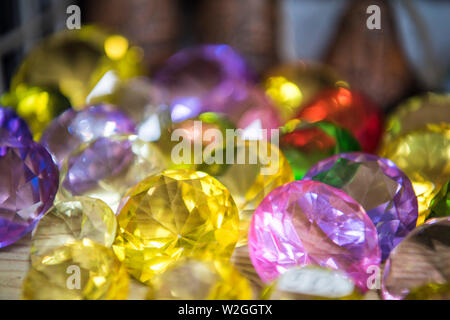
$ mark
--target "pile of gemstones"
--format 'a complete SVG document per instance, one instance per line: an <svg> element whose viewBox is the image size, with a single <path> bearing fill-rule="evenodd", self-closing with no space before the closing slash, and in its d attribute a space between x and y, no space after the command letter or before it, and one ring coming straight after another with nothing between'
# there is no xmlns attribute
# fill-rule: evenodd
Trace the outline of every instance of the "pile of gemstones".
<svg viewBox="0 0 450 320"><path fill-rule="evenodd" d="M81 29L59 33L38 44L26 57L12 80L10 91L0 97L0 261L3 249L31 233L30 267L23 283L23 299L128 299L134 281L146 289L146 299L362 299L371 291L385 299L450 299L450 95L429 93L407 99L384 119L380 108L326 66L298 61L276 67L257 77L243 58L228 45L208 45L189 47L174 54L151 78L144 74L142 50L130 44L126 38L88 25ZM179 156L181 137L189 147L182 150L184 162L175 161ZM211 129L223 134L226 140L211 138Z"/></svg>

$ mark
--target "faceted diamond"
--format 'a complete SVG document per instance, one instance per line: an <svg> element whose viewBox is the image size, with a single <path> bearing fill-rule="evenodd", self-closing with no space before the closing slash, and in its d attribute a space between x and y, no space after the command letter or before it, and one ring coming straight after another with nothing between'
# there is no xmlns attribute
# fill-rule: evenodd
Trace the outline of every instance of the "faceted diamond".
<svg viewBox="0 0 450 320"><path fill-rule="evenodd" d="M51 154L56 163L60 168L65 158L82 143L89 142L101 137L108 137L119 134L131 134L135 133L135 128L133 122L121 112L109 105L98 105L78 112L72 109L68 110L51 122L41 137L41 142Z"/></svg>
<svg viewBox="0 0 450 320"><path fill-rule="evenodd" d="M45 255L41 260L36 262L31 268L26 277L23 284L23 298L27 300L121 300L127 298L128 290L128 276L125 268L116 257L112 250L85 238L81 241L66 244Z"/></svg>
<svg viewBox="0 0 450 320"><path fill-rule="evenodd" d="M374 152L378 145L382 131L382 115L379 108L363 95L353 91L343 88L336 89L327 89L323 91L316 97L312 103L306 106L297 114L296 118L304 119L313 122L324 120L333 122L352 132L360 144L363 151L370 152Z"/></svg>
<svg viewBox="0 0 450 320"><path fill-rule="evenodd" d="M20 140L24 138L27 139L32 139L32 136L25 121L20 118L12 109L8 108L0 107L0 131L6 131L10 135Z"/></svg>
<svg viewBox="0 0 450 320"><path fill-rule="evenodd" d="M419 217L417 221L417 225L422 224L425 220L430 212L429 208L431 200L437 193L440 189L450 178L449 154L450 154L450 124L442 124L440 125L429 125L426 127L401 136L388 145L384 147L380 153L382 156L391 160L408 176L412 183L418 200L419 208Z"/></svg>
<svg viewBox="0 0 450 320"><path fill-rule="evenodd" d="M301 180L306 172L317 162L334 154L350 151L359 151L360 147L358 142L348 131L333 124L321 121L310 123L296 119L292 119L282 128L282 135L280 139L280 147L287 159L293 170L296 180Z"/></svg>
<svg viewBox="0 0 450 320"><path fill-rule="evenodd" d="M117 81L141 75L142 71L141 65L142 57L139 47L129 46L128 40L122 36L109 34L94 26L83 26L80 30L67 30L53 35L40 43L32 49L14 77L11 86L12 90L16 90L22 84L58 89L66 97L70 100L70 104L76 109L83 109L86 104L94 102L96 98L112 93Z"/></svg>
<svg viewBox="0 0 450 320"><path fill-rule="evenodd" d="M317 265L345 272L361 290L366 291L369 285L368 281L372 268L378 268L380 264L380 251L377 234L375 227L360 205L342 191L319 182L311 181L294 181L272 191L261 203L253 215L249 230L249 251L252 262L261 279L266 282L270 282L294 266Z"/></svg>
<svg viewBox="0 0 450 320"><path fill-rule="evenodd" d="M47 151L40 145L30 140L17 140L16 138L10 137L8 133L0 130L0 248L15 242L34 228L36 224L43 214L52 206L58 187L58 170Z"/></svg>
<svg viewBox="0 0 450 320"><path fill-rule="evenodd" d="M167 270L152 281L151 289L149 291L148 298L152 300L248 300L252 299L252 292L249 282L230 264L220 261L203 261L192 259L184 259L177 262Z"/></svg>
<svg viewBox="0 0 450 320"><path fill-rule="evenodd" d="M383 274L382 285L382 293L384 299L402 299L415 289L422 286L431 284L442 285L447 285L450 281L450 217L434 219L429 220L412 231L391 253L386 263Z"/></svg>
<svg viewBox="0 0 450 320"><path fill-rule="evenodd" d="M430 204L430 213L428 217L429 218L433 218L446 217L450 216L450 179L441 189L431 201Z"/></svg>
<svg viewBox="0 0 450 320"><path fill-rule="evenodd" d="M319 299L360 300L362 297L351 280L346 275L339 271L315 266L307 266L303 267L295 267L288 270L279 277L276 282L264 290L263 299L278 300L315 300Z"/></svg>
<svg viewBox="0 0 450 320"><path fill-rule="evenodd" d="M346 83L340 80L333 70L325 66L317 64L308 64L303 61L299 61L293 63L285 64L274 68L267 73L263 81L267 95L270 96L281 115L284 122L292 119L294 115L298 113L301 108L310 103L313 98L323 89L346 85Z"/></svg>
<svg viewBox="0 0 450 320"><path fill-rule="evenodd" d="M31 258L32 264L38 263L48 253L67 243L71 243L86 238L110 248L116 235L117 223L116 218L112 210L103 201L87 197L75 197L68 201L58 203L53 207L42 217L33 233L31 244Z"/></svg>
<svg viewBox="0 0 450 320"><path fill-rule="evenodd" d="M74 196L87 196L102 200L116 213L120 200L129 188L150 175L158 173L166 167L165 161L158 148L150 142L144 142L132 134L100 138L89 143L83 144L66 159L61 170L61 185L58 195L58 200L69 199Z"/></svg>
<svg viewBox="0 0 450 320"><path fill-rule="evenodd" d="M144 180L128 191L121 204L121 209L118 217L119 233L113 246L115 253L126 265L130 274L142 282L149 282L154 275L161 273L172 263L182 257L194 256L200 258L229 259L233 251L238 238L238 228L239 220L237 208L230 194L222 184L212 177L202 172L182 170L168 170Z"/></svg>
<svg viewBox="0 0 450 320"><path fill-rule="evenodd" d="M382 254L382 260L386 259L393 248L416 226L418 215L418 209L417 200L411 183L407 176L390 160L364 153L356 152L340 154L323 160L310 169L303 179L319 181L340 189L361 204L377 229L379 242Z"/></svg>
<svg viewBox="0 0 450 320"><path fill-rule="evenodd" d="M294 180L292 170L281 151L274 145L262 140L258 141L246 141L238 140L234 148L228 145L223 149L218 148L210 158L206 158L203 164L197 166L197 170L205 172L213 176L226 186L230 192L239 210L240 222L240 237L238 247L247 243L247 238L248 228L253 212L267 194L277 187ZM220 152L225 159L218 164L213 162L213 158ZM210 166L206 163L212 163Z"/></svg>

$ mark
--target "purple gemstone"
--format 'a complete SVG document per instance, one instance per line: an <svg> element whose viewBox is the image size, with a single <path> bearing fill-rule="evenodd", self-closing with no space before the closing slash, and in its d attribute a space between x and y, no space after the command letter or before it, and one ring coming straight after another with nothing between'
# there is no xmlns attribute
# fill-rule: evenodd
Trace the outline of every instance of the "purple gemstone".
<svg viewBox="0 0 450 320"><path fill-rule="evenodd" d="M238 96L242 90L241 86L253 80L253 77L242 57L237 54L229 45L207 45L198 46L182 50L170 58L162 69L155 75L155 82L168 90L172 117L174 121L180 121L197 116L199 113L207 111L221 112L229 99L234 96Z"/></svg>
<svg viewBox="0 0 450 320"><path fill-rule="evenodd" d="M5 132L0 132L0 248L8 245L16 241L32 230L38 221L47 210L52 206L58 187L59 173L49 153L39 144L28 139L20 140L10 136Z"/></svg>
<svg viewBox="0 0 450 320"><path fill-rule="evenodd" d="M130 134L135 133L135 126L132 120L120 111L109 105L98 105L80 111L76 111L72 109L67 110L57 118L53 120L43 134L40 142L49 150L56 164L61 167L63 160L82 143L89 142L101 137L107 137L119 134Z"/></svg>
<svg viewBox="0 0 450 320"><path fill-rule="evenodd" d="M25 121L18 116L11 108L0 107L0 130L8 132L10 136L20 139L24 138L32 140L32 136L30 131Z"/></svg>
<svg viewBox="0 0 450 320"><path fill-rule="evenodd" d="M319 162L307 172L303 180L313 180L322 182L343 190L362 205L377 229L383 260L387 258L390 252L408 233L416 227L418 215L418 206L417 199L410 181L406 175L391 161L374 155L357 152L336 155Z"/></svg>

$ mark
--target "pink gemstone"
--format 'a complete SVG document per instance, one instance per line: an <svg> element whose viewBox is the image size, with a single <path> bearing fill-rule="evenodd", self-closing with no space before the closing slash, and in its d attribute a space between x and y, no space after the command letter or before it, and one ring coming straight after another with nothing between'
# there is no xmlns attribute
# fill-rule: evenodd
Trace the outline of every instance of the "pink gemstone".
<svg viewBox="0 0 450 320"><path fill-rule="evenodd" d="M294 181L273 190L261 203L255 212L249 230L249 251L252 262L258 274L264 282L270 282L293 266L317 265L343 271L347 273L361 290L365 291L369 289L369 278L380 264L380 251L376 229L364 210L358 203L343 192L337 189L316 181Z"/></svg>

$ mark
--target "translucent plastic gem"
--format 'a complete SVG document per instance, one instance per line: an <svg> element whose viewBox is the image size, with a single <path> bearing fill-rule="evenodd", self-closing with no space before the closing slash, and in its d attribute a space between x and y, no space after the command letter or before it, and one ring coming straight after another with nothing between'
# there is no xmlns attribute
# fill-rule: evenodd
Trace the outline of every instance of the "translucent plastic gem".
<svg viewBox="0 0 450 320"><path fill-rule="evenodd" d="M119 134L131 134L135 133L135 128L134 124L126 115L109 105L98 105L81 111L77 111L70 109L51 122L41 137L41 142L51 154L58 166L61 166L65 158L82 143L89 142L101 137L107 137Z"/></svg>
<svg viewBox="0 0 450 320"><path fill-rule="evenodd" d="M40 145L28 139L20 140L10 136L7 132L0 130L0 248L13 243L32 230L45 212L52 206L58 187L58 170L53 162L49 153Z"/></svg>
<svg viewBox="0 0 450 320"><path fill-rule="evenodd" d="M152 281L151 289L149 291L148 298L154 300L248 300L252 299L252 291L249 283L231 264L220 261L203 261L191 259L184 259L177 262L167 270Z"/></svg>
<svg viewBox="0 0 450 320"><path fill-rule="evenodd" d="M428 215L430 203L433 197L438 193L441 188L450 178L450 167L449 163L450 145L450 124L442 124L440 125L429 125L425 128L413 131L404 135L400 136L391 143L385 146L380 153L382 156L391 160L408 176L412 183L418 199L419 209L419 217L417 222L417 226L423 223Z"/></svg>
<svg viewBox="0 0 450 320"><path fill-rule="evenodd" d="M116 218L112 210L103 201L87 197L75 197L68 201L57 203L42 217L33 233L31 244L31 260L33 264L40 261L44 255L65 244L86 238L110 248L116 236L117 223Z"/></svg>
<svg viewBox="0 0 450 320"><path fill-rule="evenodd" d="M158 148L152 143L143 141L132 135L122 135L102 138L83 144L66 159L61 171L61 186L57 196L58 200L69 199L74 196L87 196L99 199L108 204L115 213L122 197L129 188L150 175L155 174L165 169L166 163Z"/></svg>
<svg viewBox="0 0 450 320"><path fill-rule="evenodd" d="M24 138L27 139L32 139L32 136L25 121L20 118L12 109L8 108L0 107L0 131L6 131L10 135L20 140Z"/></svg>
<svg viewBox="0 0 450 320"><path fill-rule="evenodd" d="M418 215L418 206L416 197L411 183L407 176L391 161L377 156L359 152L339 154L321 161L308 171L303 180L312 180L319 181L340 189L361 204L377 229L379 242L382 253L382 260L386 259L393 248L412 230L416 227Z"/></svg>
<svg viewBox="0 0 450 320"><path fill-rule="evenodd" d="M450 281L450 217L445 218L431 219L411 232L391 253L386 263L383 274L382 285L382 293L384 299L402 299L417 288L431 284L442 285L447 285Z"/></svg>
<svg viewBox="0 0 450 320"><path fill-rule="evenodd" d="M281 128L280 147L287 159L293 170L296 180L302 179L305 173L317 162L334 154L351 151L359 151L360 147L358 141L347 130L328 122L320 121L314 123L310 123L296 119L292 119L285 126Z"/></svg>
<svg viewBox="0 0 450 320"><path fill-rule="evenodd" d="M249 230L249 251L251 260L256 270L263 281L270 282L294 266L317 265L345 272L360 289L364 291L369 289L369 278L373 269L378 268L380 264L380 251L377 234L375 227L361 206L342 191L322 183L314 181L294 181L272 191L261 203L253 215Z"/></svg>
<svg viewBox="0 0 450 320"><path fill-rule="evenodd" d="M119 232L113 247L116 254L126 265L130 274L142 282L149 282L154 275L162 273L171 264L180 258L193 256L206 259L229 259L237 242L239 232L238 228L239 220L238 211L230 194L223 185L214 178L202 172L182 170L168 170L144 180L128 191L122 202L118 216Z"/></svg>
<svg viewBox="0 0 450 320"><path fill-rule="evenodd" d="M107 248L88 239L67 244L54 250L46 255L32 266L23 283L23 298L27 300L121 300L127 298L128 290L128 276L125 268L116 257L111 249Z"/></svg>
<svg viewBox="0 0 450 320"><path fill-rule="evenodd" d="M449 217L450 215L450 179L441 189L431 201L430 204L430 213L428 217L429 218Z"/></svg>

